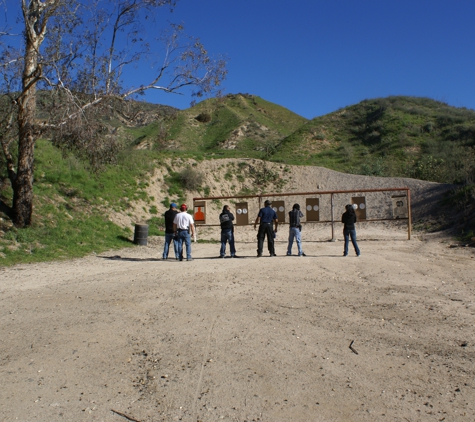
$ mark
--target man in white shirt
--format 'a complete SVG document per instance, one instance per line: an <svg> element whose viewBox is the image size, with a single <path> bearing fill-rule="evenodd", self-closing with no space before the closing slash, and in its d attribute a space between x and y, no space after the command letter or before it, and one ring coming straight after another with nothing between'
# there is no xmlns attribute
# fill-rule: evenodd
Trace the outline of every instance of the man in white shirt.
<svg viewBox="0 0 475 422"><path fill-rule="evenodd" d="M180 261L184 260L183 259L183 242L185 242L186 247L187 261L192 261L191 250L191 236L195 237L195 229L193 217L187 213L187 205L183 203L180 207L181 212L176 215L173 223L174 233L177 238L178 244L178 249L180 252Z"/></svg>

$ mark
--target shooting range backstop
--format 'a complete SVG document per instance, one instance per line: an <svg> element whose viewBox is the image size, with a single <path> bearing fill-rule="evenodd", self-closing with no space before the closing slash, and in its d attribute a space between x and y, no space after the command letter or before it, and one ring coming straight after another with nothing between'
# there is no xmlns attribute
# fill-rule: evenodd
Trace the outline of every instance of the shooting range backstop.
<svg viewBox="0 0 475 422"><path fill-rule="evenodd" d="M406 187L396 188L324 191L295 193L273 193L269 194L228 196L193 198L193 206L195 223L200 226L219 226L216 213L222 200L228 200L232 211L235 216L235 225L240 226L253 225L259 211L266 199L270 199L275 210L280 224L288 224L288 214L294 203L299 203L304 216L301 220L302 224L331 224L331 240L335 240L335 223L340 223L341 214L344 210L346 204L352 204L357 214L358 222L407 221L407 237L411 239L411 213L410 190Z"/></svg>

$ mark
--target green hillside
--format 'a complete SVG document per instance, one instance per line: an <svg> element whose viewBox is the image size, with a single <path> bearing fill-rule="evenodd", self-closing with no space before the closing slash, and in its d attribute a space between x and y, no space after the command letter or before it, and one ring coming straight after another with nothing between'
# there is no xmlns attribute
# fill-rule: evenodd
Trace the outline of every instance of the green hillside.
<svg viewBox="0 0 475 422"><path fill-rule="evenodd" d="M405 97L400 96L361 101L357 104L311 120L282 141L271 160L294 164L316 165L350 173L383 176L401 176L448 183L459 183L464 181L473 170L475 137L475 111L463 108L456 108L440 102L425 98Z"/></svg>
<svg viewBox="0 0 475 422"><path fill-rule="evenodd" d="M309 121L284 108L253 95L237 94L204 101L191 108L167 114L164 118L156 119L150 124L126 129L135 147L151 149L200 159L216 157L249 157L299 165L315 165L349 173L382 176L409 177L445 183L462 183L471 177L473 171L475 138L475 111L463 108L458 108L427 98L397 96L367 100Z"/></svg>
<svg viewBox="0 0 475 422"><path fill-rule="evenodd" d="M154 148L166 151L179 151L190 154L195 154L205 157L219 156L232 157L255 157L260 158L271 155L283 138L289 135L306 123L306 119L281 106L266 101L259 97L246 94L238 94L216 99L208 99L188 109L177 112L173 119L159 125L151 125L155 130L149 130L148 136L142 140L148 144L152 141ZM165 129L166 133L160 138L159 131Z"/></svg>

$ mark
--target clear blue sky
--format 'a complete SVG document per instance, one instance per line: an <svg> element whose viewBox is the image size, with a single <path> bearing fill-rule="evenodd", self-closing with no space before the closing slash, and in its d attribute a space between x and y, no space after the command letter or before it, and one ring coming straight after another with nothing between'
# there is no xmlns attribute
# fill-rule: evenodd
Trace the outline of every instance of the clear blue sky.
<svg viewBox="0 0 475 422"><path fill-rule="evenodd" d="M223 54L229 58L227 79L224 84L225 93L247 93L256 95L285 107L309 119L325 114L366 99L398 95L429 97L459 107L475 108L475 0L216 0L179 0L172 15L162 7L159 21L166 25L167 20L176 23L184 22L187 33L200 39L212 55ZM147 101L175 106L182 109L189 107L191 99L188 95L178 96L156 91L145 95ZM1 14L0 23L5 19L10 26L14 23L20 0L6 0L7 10ZM134 85L148 82L146 65L130 73L125 82ZM160 25L148 28L151 41Z"/></svg>
<svg viewBox="0 0 475 422"><path fill-rule="evenodd" d="M184 21L187 34L198 36L211 53L223 53L229 57L229 74L224 85L226 93L245 93L254 94L285 107L307 118L319 116L366 99L394 95L403 95L429 97L459 107L475 108L475 0L258 0L180 0L170 19L175 22ZM157 93L146 97L154 102L165 103L181 108L189 107L189 99Z"/></svg>

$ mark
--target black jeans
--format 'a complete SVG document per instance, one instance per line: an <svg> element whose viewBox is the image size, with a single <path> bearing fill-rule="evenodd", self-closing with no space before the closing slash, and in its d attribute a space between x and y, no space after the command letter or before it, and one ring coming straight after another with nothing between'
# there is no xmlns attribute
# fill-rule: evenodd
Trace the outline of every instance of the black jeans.
<svg viewBox="0 0 475 422"><path fill-rule="evenodd" d="M270 254L275 254L274 243L274 233L272 223L261 223L259 227L258 236L257 234L258 240L258 248L257 250L258 254L262 254L264 241L265 236L267 236L268 249Z"/></svg>

